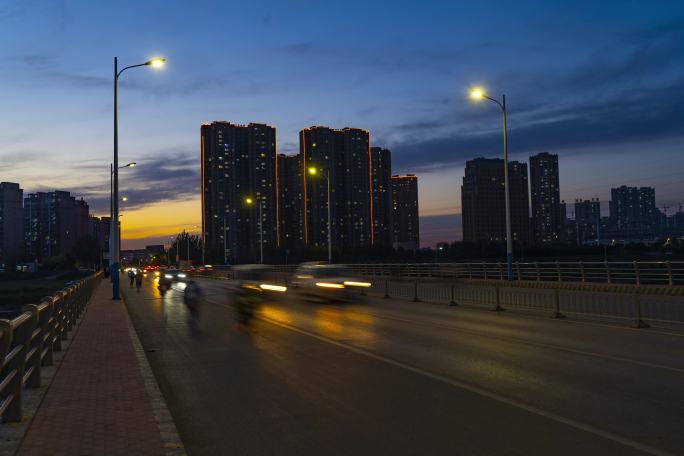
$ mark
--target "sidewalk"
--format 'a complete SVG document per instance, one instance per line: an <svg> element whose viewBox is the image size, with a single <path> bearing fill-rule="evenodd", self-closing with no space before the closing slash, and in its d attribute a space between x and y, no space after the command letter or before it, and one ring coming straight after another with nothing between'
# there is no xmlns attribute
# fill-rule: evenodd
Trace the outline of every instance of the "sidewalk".
<svg viewBox="0 0 684 456"><path fill-rule="evenodd" d="M111 287L108 281L103 281L96 289L81 323L59 369L42 402L18 450L18 455L164 455L164 446L142 375L129 328L129 321L123 301L111 301Z"/></svg>

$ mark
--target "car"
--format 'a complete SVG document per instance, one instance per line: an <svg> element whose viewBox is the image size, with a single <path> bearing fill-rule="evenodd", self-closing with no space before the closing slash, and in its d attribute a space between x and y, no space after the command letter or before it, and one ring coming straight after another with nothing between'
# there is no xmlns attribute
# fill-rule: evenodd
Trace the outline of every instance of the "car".
<svg viewBox="0 0 684 456"><path fill-rule="evenodd" d="M325 263L305 263L299 266L292 278L292 286L296 288L298 293L308 298L325 301L348 301L353 300L358 301L364 289L369 288L372 284L369 282L355 277L351 270L344 266Z"/></svg>
<svg viewBox="0 0 684 456"><path fill-rule="evenodd" d="M270 266L258 264L249 264L231 267L233 276L237 282L238 287L243 287L257 289L268 295L278 294L287 292L287 288L281 280L278 280L278 273Z"/></svg>
<svg viewBox="0 0 684 456"><path fill-rule="evenodd" d="M160 281L167 280L173 282L184 282L187 278L187 274L181 270L177 269L168 269L162 272L163 275L160 275Z"/></svg>

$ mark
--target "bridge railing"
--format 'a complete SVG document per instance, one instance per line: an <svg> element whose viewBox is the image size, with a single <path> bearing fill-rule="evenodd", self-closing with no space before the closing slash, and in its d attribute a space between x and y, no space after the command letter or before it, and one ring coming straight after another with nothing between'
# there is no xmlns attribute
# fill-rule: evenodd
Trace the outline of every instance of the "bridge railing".
<svg viewBox="0 0 684 456"><path fill-rule="evenodd" d="M513 279L521 281L541 281L622 284L642 284L671 286L684 284L684 261L630 262L557 262L517 262L513 264ZM350 268L360 275L371 277L399 277L422 278L503 280L507 278L506 264L502 262L479 262L475 263L428 263L376 264L347 264Z"/></svg>
<svg viewBox="0 0 684 456"><path fill-rule="evenodd" d="M62 351L62 341L66 339L79 317L83 312L95 286L101 278L101 272L82 280L50 296L43 298L39 304L31 304L23 307L23 313L11 320L0 319L0 416L3 422L17 422L22 420L22 398L24 389L40 388L41 384L41 371L43 367L53 365L55 352Z"/></svg>

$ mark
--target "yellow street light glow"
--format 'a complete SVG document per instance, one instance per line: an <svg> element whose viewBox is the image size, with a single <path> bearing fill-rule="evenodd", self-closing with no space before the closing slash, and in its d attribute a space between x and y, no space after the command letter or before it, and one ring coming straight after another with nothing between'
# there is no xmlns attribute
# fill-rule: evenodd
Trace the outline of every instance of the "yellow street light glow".
<svg viewBox="0 0 684 456"><path fill-rule="evenodd" d="M251 197L247 197L246 199L245 197L245 203L247 204L251 204L253 203L253 199Z"/></svg>
<svg viewBox="0 0 684 456"><path fill-rule="evenodd" d="M316 286L325 288L329 288L342 289L346 287L342 284L336 283L318 282L317 281Z"/></svg>
<svg viewBox="0 0 684 456"><path fill-rule="evenodd" d="M128 201L128 197L125 196L120 199L125 202L126 201Z"/></svg>
<svg viewBox="0 0 684 456"><path fill-rule="evenodd" d="M154 68L159 68L163 67L167 59L158 57L159 58L154 58L146 62L146 65L152 66Z"/></svg>
<svg viewBox="0 0 684 456"><path fill-rule="evenodd" d="M264 290L281 292L285 292L287 291L287 287L283 286L267 284L260 284L260 288Z"/></svg>
<svg viewBox="0 0 684 456"><path fill-rule="evenodd" d="M371 287L371 283L366 282L346 281L342 283L346 286L357 287Z"/></svg>
<svg viewBox="0 0 684 456"><path fill-rule="evenodd" d="M470 97L474 100L480 100L486 96L486 94L485 90L479 87L475 87L471 89L470 93Z"/></svg>
<svg viewBox="0 0 684 456"><path fill-rule="evenodd" d="M316 175L318 171L316 168L312 167L311 166L308 170L309 174L314 175Z"/></svg>

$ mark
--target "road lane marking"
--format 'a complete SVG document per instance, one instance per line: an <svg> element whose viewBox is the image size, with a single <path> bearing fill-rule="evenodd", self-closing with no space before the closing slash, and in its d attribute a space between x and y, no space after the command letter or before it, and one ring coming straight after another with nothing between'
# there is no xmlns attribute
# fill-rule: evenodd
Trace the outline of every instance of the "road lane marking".
<svg viewBox="0 0 684 456"><path fill-rule="evenodd" d="M466 383L407 364L348 344L331 339L326 337L258 314L258 318L274 325L302 334L356 353L427 377L476 394L543 417L595 435L631 448L656 456L674 456L674 454L630 439L620 435L568 418L541 409L536 407Z"/></svg>

